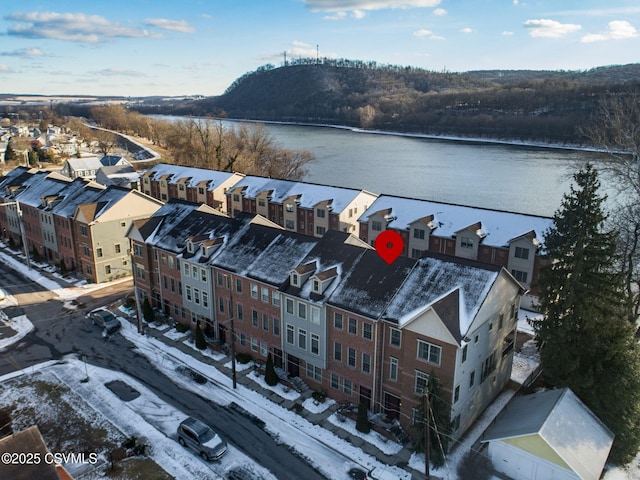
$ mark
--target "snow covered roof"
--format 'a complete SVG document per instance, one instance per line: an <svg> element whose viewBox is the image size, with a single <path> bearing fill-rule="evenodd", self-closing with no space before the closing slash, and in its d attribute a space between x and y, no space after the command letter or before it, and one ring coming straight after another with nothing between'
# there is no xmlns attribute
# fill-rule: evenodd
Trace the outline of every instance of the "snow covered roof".
<svg viewBox="0 0 640 480"><path fill-rule="evenodd" d="M161 163L148 170L147 174L152 180L157 181L163 176L167 176L167 182L171 184L176 184L181 179L189 179L188 186L193 188L202 182L210 182L208 186L208 190L212 190L216 188L222 183L226 181L234 175L239 175L232 172L225 172L177 165L173 165Z"/></svg>
<svg viewBox="0 0 640 480"><path fill-rule="evenodd" d="M492 286L497 278L502 267L459 258L435 254L431 254L419 260L398 291L384 314L384 318L396 322L401 326L414 317L415 313L439 302L441 310L447 310L451 307L443 305L441 301L455 291L459 291L459 314L456 321L460 323L447 325L452 334L459 342L466 333Z"/></svg>
<svg viewBox="0 0 640 480"><path fill-rule="evenodd" d="M270 192L270 202L277 203L283 203L287 198L295 197L302 208L312 208L320 202L329 201L332 212L339 214L363 191L361 190L308 183L283 180L254 176L246 176L227 191L228 195L241 189L245 198L255 198L261 193Z"/></svg>
<svg viewBox="0 0 640 480"><path fill-rule="evenodd" d="M599 479L613 442L614 435L569 388L565 388L535 393L518 397L512 400L499 415L483 436L482 442L527 436L537 434L583 479L595 480Z"/></svg>
<svg viewBox="0 0 640 480"><path fill-rule="evenodd" d="M101 159L96 156L92 156L88 157L76 158L71 158L66 161L71 169L76 171L83 170L92 170L96 171L103 166Z"/></svg>
<svg viewBox="0 0 640 480"><path fill-rule="evenodd" d="M360 217L357 221L366 223L371 215L385 210L389 220L387 229L407 230L411 224L426 217L433 215L432 225L436 228L433 233L441 237L454 237L457 232L470 226L481 226L482 235L485 235L483 243L495 246L507 246L511 240L522 236L534 230L539 241L542 241L542 233L552 226L552 218L495 210L487 209L386 195L381 195L375 201Z"/></svg>

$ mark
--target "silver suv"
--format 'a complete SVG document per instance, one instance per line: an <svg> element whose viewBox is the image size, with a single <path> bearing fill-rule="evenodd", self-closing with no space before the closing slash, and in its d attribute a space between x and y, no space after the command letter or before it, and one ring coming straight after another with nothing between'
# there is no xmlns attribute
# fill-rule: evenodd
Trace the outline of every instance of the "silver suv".
<svg viewBox="0 0 640 480"><path fill-rule="evenodd" d="M184 447L188 447L195 451L206 461L218 460L227 452L227 445L225 441L208 426L202 422L192 417L187 417L179 426L177 431L179 443Z"/></svg>
<svg viewBox="0 0 640 480"><path fill-rule="evenodd" d="M94 325L96 325L101 328L107 332L107 334L111 334L118 330L121 326L120 322L114 314L108 310L103 308L99 308L89 313L88 315Z"/></svg>

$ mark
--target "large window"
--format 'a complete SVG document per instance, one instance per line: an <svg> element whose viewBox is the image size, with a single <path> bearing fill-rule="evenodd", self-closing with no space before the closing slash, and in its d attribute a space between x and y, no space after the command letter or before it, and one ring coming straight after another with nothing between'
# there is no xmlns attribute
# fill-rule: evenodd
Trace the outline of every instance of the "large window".
<svg viewBox="0 0 640 480"><path fill-rule="evenodd" d="M268 288L264 287L262 287L261 290L261 301L268 303L269 301L269 292Z"/></svg>
<svg viewBox="0 0 640 480"><path fill-rule="evenodd" d="M303 350L306 350L307 332L303 329L299 329L298 334L298 347Z"/></svg>
<svg viewBox="0 0 640 480"><path fill-rule="evenodd" d="M413 237L417 239L421 239L424 240L425 238L425 230L423 229L419 229L415 228L414 231Z"/></svg>
<svg viewBox="0 0 640 480"><path fill-rule="evenodd" d="M337 342L334 342L334 360L342 362L342 344Z"/></svg>
<svg viewBox="0 0 640 480"><path fill-rule="evenodd" d="M401 330L391 327L390 330L390 345L397 347L401 347Z"/></svg>
<svg viewBox="0 0 640 480"><path fill-rule="evenodd" d="M474 244L472 239L468 237L461 237L461 247L464 248L473 248Z"/></svg>
<svg viewBox="0 0 640 480"><path fill-rule="evenodd" d="M293 315L294 313L294 302L292 299L288 298L287 297L285 302L286 306L286 313Z"/></svg>
<svg viewBox="0 0 640 480"><path fill-rule="evenodd" d="M302 302L298 302L298 316L303 319L306 319L306 309L307 305L306 304Z"/></svg>
<svg viewBox="0 0 640 480"><path fill-rule="evenodd" d="M250 289L251 287L251 297L257 299L258 297L258 286L255 284L251 284Z"/></svg>
<svg viewBox="0 0 640 480"><path fill-rule="evenodd" d="M362 334L363 338L370 340L372 339L372 324L365 322L363 322L362 327Z"/></svg>
<svg viewBox="0 0 640 480"><path fill-rule="evenodd" d="M326 213L324 209L322 209L318 208L317 210L316 208L316 213L318 218L325 218L325 213Z"/></svg>
<svg viewBox="0 0 640 480"><path fill-rule="evenodd" d="M186 298L189 301L193 300L192 299L192 295L191 286L187 286L189 285L185 286Z"/></svg>
<svg viewBox="0 0 640 480"><path fill-rule="evenodd" d="M371 358L370 354L364 353L362 355L362 371L367 374L371 372Z"/></svg>
<svg viewBox="0 0 640 480"><path fill-rule="evenodd" d="M311 305L310 310L311 317L310 319L311 323L315 324L319 324L320 322L320 310L318 307L312 306Z"/></svg>
<svg viewBox="0 0 640 480"><path fill-rule="evenodd" d="M342 314L334 312L334 328L338 330L342 330L343 328L343 318Z"/></svg>
<svg viewBox="0 0 640 480"><path fill-rule="evenodd" d="M390 357L389 366L389 379L393 381L397 381L398 377L398 359L394 357Z"/></svg>
<svg viewBox="0 0 640 480"><path fill-rule="evenodd" d="M519 247L515 247L515 257L518 258L525 259L525 260L529 258L529 249L527 248Z"/></svg>
<svg viewBox="0 0 640 480"><path fill-rule="evenodd" d="M417 340L417 354L418 358L434 364L436 365L440 365L441 351L441 347L425 342L421 340Z"/></svg>
<svg viewBox="0 0 640 480"><path fill-rule="evenodd" d="M348 332L352 334L357 335L357 321L355 318L349 317L348 320Z"/></svg>
<svg viewBox="0 0 640 480"><path fill-rule="evenodd" d="M372 221L371 223L371 227L372 231L381 231L382 229L382 223L379 221Z"/></svg>
<svg viewBox="0 0 640 480"><path fill-rule="evenodd" d="M350 347L348 349L348 365L352 367L356 367L356 350Z"/></svg>
<svg viewBox="0 0 640 480"><path fill-rule="evenodd" d="M319 344L320 340L319 335L312 333L311 336L311 353L317 355L319 355Z"/></svg>
<svg viewBox="0 0 640 480"><path fill-rule="evenodd" d="M528 273L523 271L517 270L513 269L515 270L511 270L512 275L520 282L527 283L528 277Z"/></svg>
<svg viewBox="0 0 640 480"><path fill-rule="evenodd" d="M289 324L287 324L286 329L286 337L287 343L293 345L294 343L294 338L295 330L293 325Z"/></svg>

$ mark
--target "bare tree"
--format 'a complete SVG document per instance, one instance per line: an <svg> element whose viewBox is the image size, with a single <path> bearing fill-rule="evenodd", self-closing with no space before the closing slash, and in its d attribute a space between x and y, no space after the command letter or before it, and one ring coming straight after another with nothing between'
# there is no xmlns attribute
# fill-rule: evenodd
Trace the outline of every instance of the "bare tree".
<svg viewBox="0 0 640 480"><path fill-rule="evenodd" d="M626 91L613 93L605 100L600 103L599 111L594 121L584 132L593 144L606 150L609 159L601 169L604 174L609 176L618 193L614 201L614 211L611 217L619 234L618 246L621 260L620 266L626 277L626 290L633 302L633 322L637 321L640 314L640 86Z"/></svg>

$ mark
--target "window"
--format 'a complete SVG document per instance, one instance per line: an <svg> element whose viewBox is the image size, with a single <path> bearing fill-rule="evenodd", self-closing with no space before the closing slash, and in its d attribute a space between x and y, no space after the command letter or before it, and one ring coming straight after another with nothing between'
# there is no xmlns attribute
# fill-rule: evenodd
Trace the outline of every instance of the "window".
<svg viewBox="0 0 640 480"><path fill-rule="evenodd" d="M481 375L481 383L496 369L497 363L497 358L496 351L494 351L485 359L482 366Z"/></svg>
<svg viewBox="0 0 640 480"><path fill-rule="evenodd" d="M415 373L415 393L420 395L424 393L429 381L429 375L423 372L416 370Z"/></svg>
<svg viewBox="0 0 640 480"><path fill-rule="evenodd" d="M161 263L164 265L166 265L166 254L162 253L161 256Z"/></svg>
<svg viewBox="0 0 640 480"><path fill-rule="evenodd" d="M194 264L192 267L192 277L195 279L199 278L198 277L198 266L197 268Z"/></svg>
<svg viewBox="0 0 640 480"><path fill-rule="evenodd" d="M454 404L458 402L460 393L460 385L457 385L454 390L454 397L453 402Z"/></svg>
<svg viewBox="0 0 640 480"><path fill-rule="evenodd" d="M401 347L401 330L391 327L390 330L390 345L397 347Z"/></svg>
<svg viewBox="0 0 640 480"><path fill-rule="evenodd" d="M299 329L298 334L298 347L301 349L306 350L306 344L307 334L306 330L302 329Z"/></svg>
<svg viewBox="0 0 640 480"><path fill-rule="evenodd" d="M342 344L337 342L334 342L334 360L341 362L342 360Z"/></svg>
<svg viewBox="0 0 640 480"><path fill-rule="evenodd" d="M352 393L353 386L351 381L344 379L343 382L343 390L346 395L351 395Z"/></svg>
<svg viewBox="0 0 640 480"><path fill-rule="evenodd" d="M285 228L288 229L293 230L295 227L294 221L292 220L286 220L285 223Z"/></svg>
<svg viewBox="0 0 640 480"><path fill-rule="evenodd" d="M246 346L246 334L244 333L240 333L240 345L245 346Z"/></svg>
<svg viewBox="0 0 640 480"><path fill-rule="evenodd" d="M318 218L325 218L325 213L326 213L324 209L318 209L320 208L316 209L316 213Z"/></svg>
<svg viewBox="0 0 640 480"><path fill-rule="evenodd" d="M464 345L463 349L462 350L462 358L461 363L463 363L466 361L467 357L467 355L468 345Z"/></svg>
<svg viewBox="0 0 640 480"><path fill-rule="evenodd" d="M527 283L528 274L525 272L517 270L511 270L512 275L520 282L525 283Z"/></svg>
<svg viewBox="0 0 640 480"><path fill-rule="evenodd" d="M348 320L348 333L350 333L356 335L357 335L357 321L355 318L349 317Z"/></svg>
<svg viewBox="0 0 640 480"><path fill-rule="evenodd" d="M82 237L83 236L88 236L88 231L86 226L85 225L81 225L80 228Z"/></svg>
<svg viewBox="0 0 640 480"><path fill-rule="evenodd" d="M281 335L280 334L280 322L279 318L275 317L274 316L272 320L273 328L273 334L277 336Z"/></svg>
<svg viewBox="0 0 640 480"><path fill-rule="evenodd" d="M426 361L433 364L438 365L440 364L441 351L441 347L425 342L421 340L417 340L417 354L418 358Z"/></svg>
<svg viewBox="0 0 640 480"><path fill-rule="evenodd" d="M343 318L342 314L338 313L334 313L334 328L338 330L342 330L343 328Z"/></svg>
<svg viewBox="0 0 640 480"><path fill-rule="evenodd" d="M285 204L285 210L288 212L293 212L294 210L294 205L292 203L289 203Z"/></svg>
<svg viewBox="0 0 640 480"><path fill-rule="evenodd" d="M258 286L255 284L251 284L250 287L251 293L251 297L257 299L258 297Z"/></svg>
<svg viewBox="0 0 640 480"><path fill-rule="evenodd" d="M184 275L188 277L189 275L190 277L190 269L188 264L184 263L183 265L184 269Z"/></svg>
<svg viewBox="0 0 640 480"><path fill-rule="evenodd" d="M286 337L287 343L293 345L294 343L294 333L295 331L293 325L289 324L287 324L286 329Z"/></svg>
<svg viewBox="0 0 640 480"><path fill-rule="evenodd" d="M372 221L371 223L371 227L372 231L382 231L382 223L379 221Z"/></svg>
<svg viewBox="0 0 640 480"><path fill-rule="evenodd" d="M257 352L258 350L258 343L257 339L253 338L252 337L250 341L251 345L251 349L253 352Z"/></svg>
<svg viewBox="0 0 640 480"><path fill-rule="evenodd" d="M179 184L178 187L180 191L184 191L185 187L184 188L184 184Z"/></svg>
<svg viewBox="0 0 640 480"><path fill-rule="evenodd" d="M364 322L363 321L362 328L362 334L363 338L370 340L372 339L372 324Z"/></svg>
<svg viewBox="0 0 640 480"><path fill-rule="evenodd" d="M298 316L303 319L306 319L306 304L301 302L298 302Z"/></svg>
<svg viewBox="0 0 640 480"><path fill-rule="evenodd" d="M240 197L239 194L233 194L232 198L233 202L238 202L240 201Z"/></svg>
<svg viewBox="0 0 640 480"><path fill-rule="evenodd" d="M310 310L311 317L310 319L311 323L316 324L320 324L320 310L318 307L312 306L311 305Z"/></svg>
<svg viewBox="0 0 640 480"><path fill-rule="evenodd" d="M235 284L236 292L241 293L242 291L242 283L241 279L236 278L235 280Z"/></svg>
<svg viewBox="0 0 640 480"><path fill-rule="evenodd" d="M314 279L313 282L313 291L317 293L321 293L320 290L320 282L316 279Z"/></svg>
<svg viewBox="0 0 640 480"><path fill-rule="evenodd" d="M371 372L371 358L370 354L364 353L362 355L362 369L363 373L367 373L367 374Z"/></svg>
<svg viewBox="0 0 640 480"><path fill-rule="evenodd" d="M106 275L110 275L111 273L111 266L109 265L105 265L105 273Z"/></svg>
<svg viewBox="0 0 640 480"><path fill-rule="evenodd" d="M221 272L217 272L216 275L216 281L217 285L222 286L223 284L223 277Z"/></svg>
<svg viewBox="0 0 640 480"><path fill-rule="evenodd" d="M237 319L239 320L243 320L243 305L239 303L236 304Z"/></svg>
<svg viewBox="0 0 640 480"><path fill-rule="evenodd" d="M266 342L260 342L260 352L262 356L267 357L268 355L268 348Z"/></svg>
<svg viewBox="0 0 640 480"><path fill-rule="evenodd" d="M322 380L322 369L307 362L307 366L306 371L308 377L313 379L316 381L321 382Z"/></svg>
<svg viewBox="0 0 640 480"><path fill-rule="evenodd" d="M207 282L207 274L205 269L203 268L200 269L201 277L201 281L205 283Z"/></svg>
<svg viewBox="0 0 640 480"><path fill-rule="evenodd" d="M331 375L331 388L335 389L339 389L340 388L339 377L337 374L333 373Z"/></svg>
<svg viewBox="0 0 640 480"><path fill-rule="evenodd" d="M272 304L275 306L280 306L280 293L276 291L275 291L273 292L272 293Z"/></svg>
<svg viewBox="0 0 640 480"><path fill-rule="evenodd" d="M199 195L203 195L204 193L204 188L202 187L198 187L198 193Z"/></svg>
<svg viewBox="0 0 640 480"><path fill-rule="evenodd" d="M356 350L350 347L348 349L348 365L352 367L356 367Z"/></svg>
<svg viewBox="0 0 640 480"><path fill-rule="evenodd" d="M262 316L262 327L264 331L269 331L269 317L267 314L263 313Z"/></svg>
<svg viewBox="0 0 640 480"><path fill-rule="evenodd" d="M469 386L469 388L472 388L474 386L475 380L475 371L472 371L470 375Z"/></svg>
<svg viewBox="0 0 640 480"><path fill-rule="evenodd" d="M311 336L311 353L317 355L319 355L319 339L320 341L319 335L312 333Z"/></svg>
<svg viewBox="0 0 640 480"><path fill-rule="evenodd" d="M194 300L196 304L200 304L200 293L199 289L195 289L194 287Z"/></svg>
<svg viewBox="0 0 640 480"><path fill-rule="evenodd" d="M423 251L419 249L412 248L411 253L411 258L417 259L422 257Z"/></svg>
<svg viewBox="0 0 640 480"><path fill-rule="evenodd" d="M171 292L175 292L175 280L174 278L170 278L170 286Z"/></svg>
<svg viewBox="0 0 640 480"><path fill-rule="evenodd" d="M264 302L268 303L269 301L269 292L268 288L264 287L262 287L261 290L261 301Z"/></svg>
<svg viewBox="0 0 640 480"><path fill-rule="evenodd" d="M499 316L498 329L502 329L503 326L504 316L505 315L501 314Z"/></svg>
<svg viewBox="0 0 640 480"><path fill-rule="evenodd" d="M189 301L193 300L192 299L192 295L191 286L188 286L188 284L185 288L186 295L186 299Z"/></svg>
<svg viewBox="0 0 640 480"><path fill-rule="evenodd" d="M398 377L398 359L394 357L390 357L389 375L389 379L393 381L397 381Z"/></svg>
<svg viewBox="0 0 640 480"><path fill-rule="evenodd" d="M294 301L291 299L290 298L286 298L285 303L285 307L286 313L293 315L294 313Z"/></svg>
<svg viewBox="0 0 640 480"><path fill-rule="evenodd" d="M87 244L83 244L83 252L85 256L90 256L90 252L89 248Z"/></svg>
<svg viewBox="0 0 640 480"><path fill-rule="evenodd" d="M326 228L321 226L316 226L316 234L319 235L324 235L326 232Z"/></svg>
<svg viewBox="0 0 640 480"><path fill-rule="evenodd" d="M265 199L261 198L259 199L258 200L258 206L263 207L267 206L266 205L266 203Z"/></svg>
<svg viewBox="0 0 640 480"><path fill-rule="evenodd" d="M529 248L517 247L515 249L515 257L518 258L525 259L525 260L529 258Z"/></svg>
<svg viewBox="0 0 640 480"><path fill-rule="evenodd" d="M418 228L414 229L413 237L417 239L421 239L424 240L425 238L425 230L423 229L416 229Z"/></svg>
<svg viewBox="0 0 640 480"><path fill-rule="evenodd" d="M252 326L257 327L258 327L258 313L257 311L252 309Z"/></svg>
<svg viewBox="0 0 640 480"><path fill-rule="evenodd" d="M224 312L224 303L225 303L223 298L221 297L219 297L219 302L218 300L219 306L218 305L219 312Z"/></svg>
<svg viewBox="0 0 640 480"><path fill-rule="evenodd" d="M291 281L294 286L298 286L298 275L296 273L292 273L291 277Z"/></svg>
<svg viewBox="0 0 640 480"><path fill-rule="evenodd" d="M203 307L208 307L208 293L203 291L202 293L202 297Z"/></svg>
<svg viewBox="0 0 640 480"><path fill-rule="evenodd" d="M120 254L121 252L121 245L119 244L115 244L114 247L114 253L116 254Z"/></svg>

